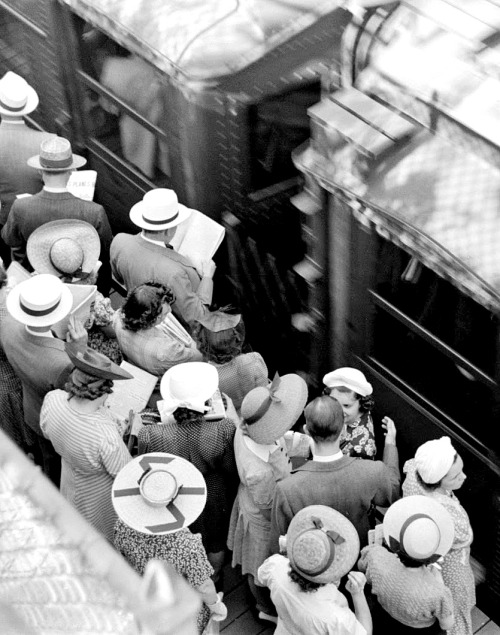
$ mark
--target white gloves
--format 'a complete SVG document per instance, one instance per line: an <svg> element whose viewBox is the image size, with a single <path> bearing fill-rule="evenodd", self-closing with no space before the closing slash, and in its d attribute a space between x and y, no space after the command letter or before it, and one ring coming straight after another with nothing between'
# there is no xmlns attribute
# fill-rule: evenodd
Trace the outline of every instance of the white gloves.
<svg viewBox="0 0 500 635"><path fill-rule="evenodd" d="M222 601L222 595L221 593L217 594L219 599L213 604L208 605L212 616L215 621L222 621L226 619L228 612L226 605Z"/></svg>

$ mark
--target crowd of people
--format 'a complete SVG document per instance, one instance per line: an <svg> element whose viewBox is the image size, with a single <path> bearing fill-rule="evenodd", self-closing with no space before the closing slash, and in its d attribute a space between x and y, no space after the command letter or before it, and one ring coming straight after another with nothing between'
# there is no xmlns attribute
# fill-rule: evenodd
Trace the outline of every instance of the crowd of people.
<svg viewBox="0 0 500 635"><path fill-rule="evenodd" d="M0 401L2 429L34 460L77 510L142 574L149 559L167 560L199 593L204 603L198 617L199 633L228 614L221 595L224 564L229 561L245 575L258 617L275 625L277 635L404 633L410 632L472 635L471 610L475 603L474 580L469 560L472 531L468 517L454 493L464 482L463 462L447 437L426 441L402 470L406 476L402 488L394 421L388 417L373 421L373 388L361 370L345 367L325 374L323 394L311 399L305 379L294 373L271 377L260 353L247 351L242 315L212 308L214 262L203 262L200 269L170 247L177 226L189 217L190 210L179 204L174 191L159 188L146 193L129 214L140 233L113 235L103 207L69 194L66 186L71 171L85 164L65 138L38 133L27 127L22 117L36 108L37 96L21 77L9 72L0 81L0 185L5 265L10 257L25 267L27 276L19 283L0 266ZM128 382L133 377L120 365L123 359L158 378L146 410L121 418L108 403L116 382ZM98 286L85 323L73 315L72 285ZM109 298L111 274L127 291L125 302L114 310ZM212 416L210 404L220 390L225 414ZM16 152L8 157L3 134L7 128ZM377 426L386 434L383 449L376 446ZM140 416L136 444L130 442L135 418ZM387 510L380 524L375 509Z"/></svg>

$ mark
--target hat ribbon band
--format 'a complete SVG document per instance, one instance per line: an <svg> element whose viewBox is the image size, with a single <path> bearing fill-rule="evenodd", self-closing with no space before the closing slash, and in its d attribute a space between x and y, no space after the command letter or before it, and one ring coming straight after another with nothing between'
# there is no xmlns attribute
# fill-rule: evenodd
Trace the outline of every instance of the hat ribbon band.
<svg viewBox="0 0 500 635"><path fill-rule="evenodd" d="M332 530L326 530L321 519L314 517L311 519L315 530L319 530L325 533L330 543L330 552L326 562L320 569L310 570L300 567L296 567L309 576L318 576L325 572L331 565L335 557L335 547L345 542L345 540L339 533ZM304 533L313 530L311 529L307 529Z"/></svg>
<svg viewBox="0 0 500 635"><path fill-rule="evenodd" d="M70 167L73 163L73 158L71 154L71 156L60 159L52 159L41 156L39 156L39 162L42 167L51 168L61 168Z"/></svg>
<svg viewBox="0 0 500 635"><path fill-rule="evenodd" d="M28 307L23 303L20 298L19 302L21 309L27 314L33 316L40 317L51 314L60 304L60 299L54 304L50 307L40 310L35 310Z"/></svg>
<svg viewBox="0 0 500 635"><path fill-rule="evenodd" d="M410 556L403 547L403 540L404 534L410 524L417 520L422 518L429 519L430 515L420 513L410 516L403 524L400 531L400 541L392 536L389 536L389 547L396 555L400 555L411 560L414 560L422 563L422 565L432 564L438 561L443 556L440 554L434 554L426 558L421 559Z"/></svg>
<svg viewBox="0 0 500 635"><path fill-rule="evenodd" d="M245 418L244 421L247 425L251 425L261 419L266 413L270 407L273 402L279 402L280 400L275 394L280 385L281 381L277 371L271 383L267 388L269 392L268 396L254 413Z"/></svg>
<svg viewBox="0 0 500 635"><path fill-rule="evenodd" d="M18 107L14 107L7 104L0 98L0 106L7 110L9 110L13 112L18 112L24 109L26 105L27 101L27 98L24 102L23 105L22 105Z"/></svg>
<svg viewBox="0 0 500 635"><path fill-rule="evenodd" d="M142 215L142 219L146 222L153 225L162 225L171 222L176 219L179 215L179 211L176 211L175 214L168 218L160 219L162 220L157 220L151 219L144 215L144 212Z"/></svg>
<svg viewBox="0 0 500 635"><path fill-rule="evenodd" d="M108 381L104 378L96 378L96 376L81 370L75 367L72 374L72 379L74 384L79 387L86 387L90 389L94 389L99 387L103 382Z"/></svg>

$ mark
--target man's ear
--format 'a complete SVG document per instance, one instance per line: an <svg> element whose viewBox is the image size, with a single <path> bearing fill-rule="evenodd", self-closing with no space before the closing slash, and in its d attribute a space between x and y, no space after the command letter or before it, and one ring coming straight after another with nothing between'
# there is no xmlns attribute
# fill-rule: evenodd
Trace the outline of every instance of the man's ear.
<svg viewBox="0 0 500 635"><path fill-rule="evenodd" d="M310 435L310 434L307 428L307 424L303 424L303 428L304 434L308 435L309 437Z"/></svg>

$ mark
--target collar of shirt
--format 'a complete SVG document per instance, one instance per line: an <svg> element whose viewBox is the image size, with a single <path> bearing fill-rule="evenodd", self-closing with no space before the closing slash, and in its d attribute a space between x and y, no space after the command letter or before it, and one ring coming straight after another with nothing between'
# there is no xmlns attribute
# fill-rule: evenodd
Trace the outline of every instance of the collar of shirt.
<svg viewBox="0 0 500 635"><path fill-rule="evenodd" d="M26 326L26 330L31 334L35 336L51 338L54 338L54 334L49 330L44 332L40 332L31 330L28 326Z"/></svg>
<svg viewBox="0 0 500 635"><path fill-rule="evenodd" d="M254 441L248 435L244 435L244 440L248 448L254 454L263 461L268 462L269 460L269 455L276 449L279 444L276 442L270 445L258 444Z"/></svg>
<svg viewBox="0 0 500 635"><path fill-rule="evenodd" d="M46 186L44 186L43 189L45 191L53 193L61 193L69 191L66 189L68 188L58 188Z"/></svg>
<svg viewBox="0 0 500 635"><path fill-rule="evenodd" d="M313 461L320 462L331 462L336 461L340 459L344 456L341 450L339 450L336 454L323 456L317 455L316 455L313 450Z"/></svg>
<svg viewBox="0 0 500 635"><path fill-rule="evenodd" d="M140 233L142 239L153 244L161 246L161 247L173 249L174 248L170 245L162 241L153 240L153 239L146 237L141 231L141 235Z"/></svg>
<svg viewBox="0 0 500 635"><path fill-rule="evenodd" d="M10 119L6 119L2 121L3 124L24 125L25 125L25 123L24 119L14 119L8 120Z"/></svg>

